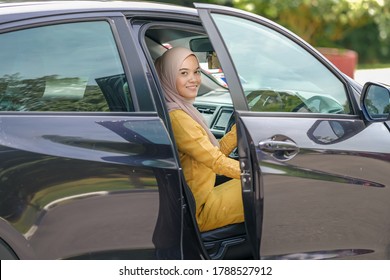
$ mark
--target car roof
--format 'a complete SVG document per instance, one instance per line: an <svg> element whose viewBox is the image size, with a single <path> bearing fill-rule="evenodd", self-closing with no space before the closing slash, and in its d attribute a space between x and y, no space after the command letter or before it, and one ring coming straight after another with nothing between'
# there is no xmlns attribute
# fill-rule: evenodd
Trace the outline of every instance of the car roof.
<svg viewBox="0 0 390 280"><path fill-rule="evenodd" d="M4 23L14 21L33 18L43 16L67 14L71 13L96 12L125 12L138 11L159 12L167 12L193 15L197 15L196 9L170 4L153 2L113 1L39 1L37 2L3 3L0 2L0 23Z"/></svg>

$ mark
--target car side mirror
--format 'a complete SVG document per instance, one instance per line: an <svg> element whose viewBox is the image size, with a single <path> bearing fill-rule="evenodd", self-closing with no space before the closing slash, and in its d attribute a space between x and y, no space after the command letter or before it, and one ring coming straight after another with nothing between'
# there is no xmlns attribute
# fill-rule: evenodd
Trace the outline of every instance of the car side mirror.
<svg viewBox="0 0 390 280"><path fill-rule="evenodd" d="M368 121L375 122L382 122L390 120L390 86L383 84L379 83L367 82L364 86L362 91L361 100L362 109L365 117Z"/></svg>

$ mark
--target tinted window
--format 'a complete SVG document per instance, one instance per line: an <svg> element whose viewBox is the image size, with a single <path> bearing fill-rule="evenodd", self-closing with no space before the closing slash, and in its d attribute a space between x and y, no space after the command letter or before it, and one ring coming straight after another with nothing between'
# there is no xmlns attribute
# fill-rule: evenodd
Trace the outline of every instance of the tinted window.
<svg viewBox="0 0 390 280"><path fill-rule="evenodd" d="M34 28L1 34L0 39L0 111L128 111L133 109L127 83L112 32L107 22L99 21L62 24Z"/></svg>
<svg viewBox="0 0 390 280"><path fill-rule="evenodd" d="M242 86L246 93L249 106L252 111L301 112L328 113L350 113L350 106L343 83L319 61L306 50L285 36L260 24L236 17L214 14L213 17L220 31L230 53L241 80Z"/></svg>

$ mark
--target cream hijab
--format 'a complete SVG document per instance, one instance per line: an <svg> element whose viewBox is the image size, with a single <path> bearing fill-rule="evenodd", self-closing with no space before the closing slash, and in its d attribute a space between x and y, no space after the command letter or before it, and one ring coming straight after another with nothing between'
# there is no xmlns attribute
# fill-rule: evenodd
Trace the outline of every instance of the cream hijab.
<svg viewBox="0 0 390 280"><path fill-rule="evenodd" d="M183 62L188 56L192 55L197 58L195 54L186 48L180 47L175 47L168 50L156 60L155 65L157 71L160 78L160 81L163 88L166 102L169 112L174 110L181 109L193 118L196 122L200 124L207 133L210 140L213 145L219 147L219 142L211 132L204 118L193 105L195 99L188 99L181 96L179 94L176 87L176 79Z"/></svg>

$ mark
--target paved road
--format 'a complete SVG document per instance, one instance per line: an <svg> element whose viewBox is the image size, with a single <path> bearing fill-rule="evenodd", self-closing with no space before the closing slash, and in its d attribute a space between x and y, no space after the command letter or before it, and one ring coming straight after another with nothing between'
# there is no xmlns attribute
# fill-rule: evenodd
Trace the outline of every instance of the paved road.
<svg viewBox="0 0 390 280"><path fill-rule="evenodd" d="M355 72L355 80L363 84L368 81L372 81L381 82L390 85L390 68L385 68L383 69L377 69L357 70Z"/></svg>

